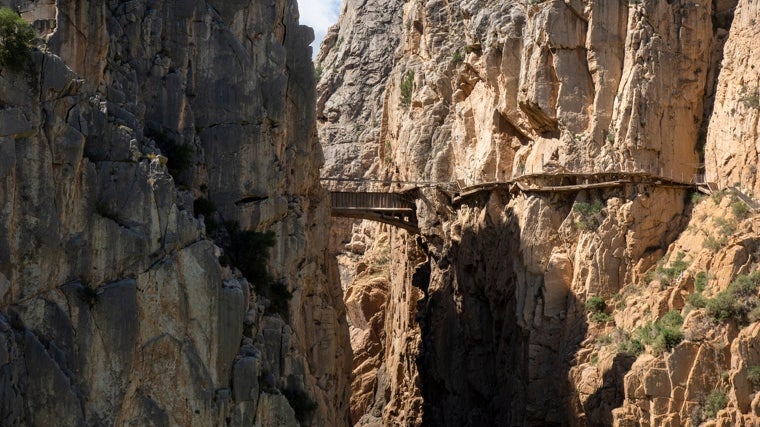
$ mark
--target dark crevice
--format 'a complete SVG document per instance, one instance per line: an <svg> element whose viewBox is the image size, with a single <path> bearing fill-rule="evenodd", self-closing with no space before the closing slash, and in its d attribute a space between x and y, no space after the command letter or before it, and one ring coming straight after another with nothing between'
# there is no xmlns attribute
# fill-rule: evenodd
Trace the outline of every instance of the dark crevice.
<svg viewBox="0 0 760 427"><path fill-rule="evenodd" d="M247 196L233 203L237 206L253 203L256 203L264 201L268 199L270 197L266 196Z"/></svg>
<svg viewBox="0 0 760 427"><path fill-rule="evenodd" d="M712 19L714 48L710 59L710 63L704 90L703 102L704 106L695 149L699 156L699 162L704 164L705 158L705 148L708 128L710 123L710 119L714 111L716 90L721 72L721 66L724 55L724 47L729 35L729 31L732 25L737 1L733 1L723 9L718 10L718 5L713 4L713 11Z"/></svg>

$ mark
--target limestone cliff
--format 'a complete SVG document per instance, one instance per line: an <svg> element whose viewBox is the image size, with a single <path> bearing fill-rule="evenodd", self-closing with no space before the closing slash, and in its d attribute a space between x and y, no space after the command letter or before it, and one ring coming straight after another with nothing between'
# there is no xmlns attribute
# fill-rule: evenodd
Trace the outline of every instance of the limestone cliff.
<svg viewBox="0 0 760 427"><path fill-rule="evenodd" d="M757 384L747 379L750 371L758 375L757 318L741 310L726 318L715 311L720 299L735 291L748 311L757 306L758 284L742 285L756 268L752 214L739 197L758 196L754 175L757 103L753 38L758 11L754 1L458 1L348 1L319 53L318 128L326 151L326 177L356 179L343 187L395 191L418 187L417 214L422 229L419 238L383 226L357 225L344 242L346 293L355 357L352 421L360 425L700 425L753 425L758 422ZM556 192L483 191L459 200L456 188L538 174L568 174L565 182L531 177L530 185L585 184L601 173L652 175L661 179L602 188ZM662 178L683 183L702 181L701 162L714 191L738 183L744 193L701 200L687 187L662 185Z"/></svg>
<svg viewBox="0 0 760 427"><path fill-rule="evenodd" d="M335 266L326 258L327 204L317 178L322 156L314 132L314 71L309 58L310 29L299 26L295 1L86 2L77 0L0 2L16 9L37 28L44 40L22 72L0 69L0 357L2 361L2 425L343 425L347 417L349 354L345 315ZM245 229L272 233L274 242L266 261L266 275L247 281L227 252ZM281 293L256 293L270 285ZM266 247L249 249L266 255Z"/></svg>

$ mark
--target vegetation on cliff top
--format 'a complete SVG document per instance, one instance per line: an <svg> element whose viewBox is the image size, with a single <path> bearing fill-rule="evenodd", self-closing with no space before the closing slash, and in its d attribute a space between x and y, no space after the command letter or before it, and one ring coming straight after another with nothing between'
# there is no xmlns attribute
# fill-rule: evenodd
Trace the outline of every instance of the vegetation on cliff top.
<svg viewBox="0 0 760 427"><path fill-rule="evenodd" d="M15 12L8 8L2 7L0 10L0 65L4 65L16 70L21 69L27 60L32 41L35 36L34 29Z"/></svg>

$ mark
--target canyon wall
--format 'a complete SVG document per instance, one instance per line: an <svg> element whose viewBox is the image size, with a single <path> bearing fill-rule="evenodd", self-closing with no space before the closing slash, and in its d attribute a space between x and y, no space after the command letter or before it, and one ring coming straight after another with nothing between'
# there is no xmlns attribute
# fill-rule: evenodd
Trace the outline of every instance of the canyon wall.
<svg viewBox="0 0 760 427"><path fill-rule="evenodd" d="M325 254L329 207L317 177L323 159L314 129L314 70L309 57L313 31L299 25L295 0L266 1L103 2L61 1L2 1L34 25L42 38L23 70L0 69L0 309L3 425L345 425L348 417L350 351L337 267ZM246 274L249 258L265 266L259 277Z"/></svg>
<svg viewBox="0 0 760 427"><path fill-rule="evenodd" d="M327 160L323 176L340 179L334 188L400 192L415 188L420 236L369 223L343 226L344 240L333 238L333 250L340 253L354 353L354 392L351 402L352 422L357 425L619 425L755 425L758 421L758 374L757 323L758 283L739 288L756 268L754 218L742 198L758 197L755 176L757 89L753 42L758 11L755 1L463 1L346 1L339 22L329 33L318 56L318 127ZM552 192L493 190L458 198L460 188L527 175L531 185L558 185L545 174L573 174L559 185L593 183L599 173L658 178L605 188ZM710 181L713 197L701 198L695 187L662 185L664 181L687 183ZM728 294L745 304L724 317L718 307Z"/></svg>

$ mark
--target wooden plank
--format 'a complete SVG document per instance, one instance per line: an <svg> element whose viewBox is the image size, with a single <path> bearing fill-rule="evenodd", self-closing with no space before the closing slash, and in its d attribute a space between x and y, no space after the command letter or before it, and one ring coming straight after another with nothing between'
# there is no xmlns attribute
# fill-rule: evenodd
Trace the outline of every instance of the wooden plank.
<svg viewBox="0 0 760 427"><path fill-rule="evenodd" d="M360 192L353 193L349 192L331 192L331 203L333 207L344 208L365 208L370 209L374 208L393 209L416 209L415 203L404 196L394 193Z"/></svg>

